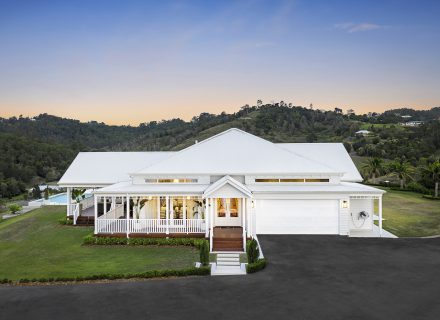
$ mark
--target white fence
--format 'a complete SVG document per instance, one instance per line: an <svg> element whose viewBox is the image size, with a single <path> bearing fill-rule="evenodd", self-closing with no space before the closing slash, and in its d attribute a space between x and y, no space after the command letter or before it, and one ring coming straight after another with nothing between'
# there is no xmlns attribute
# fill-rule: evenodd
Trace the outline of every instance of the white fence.
<svg viewBox="0 0 440 320"><path fill-rule="evenodd" d="M96 233L122 233L137 234L164 233L205 233L206 229L206 224L204 219L178 219L168 220L168 225L166 219L128 219L128 231L127 228L127 219L110 219L107 217L105 218L99 217L96 222Z"/></svg>

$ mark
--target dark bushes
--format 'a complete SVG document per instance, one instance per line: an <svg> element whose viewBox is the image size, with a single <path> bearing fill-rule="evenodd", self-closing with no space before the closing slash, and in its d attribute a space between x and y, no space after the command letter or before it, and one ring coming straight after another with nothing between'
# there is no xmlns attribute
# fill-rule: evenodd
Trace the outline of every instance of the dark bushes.
<svg viewBox="0 0 440 320"><path fill-rule="evenodd" d="M261 270L265 268L266 264L266 259L260 259L253 263L249 263L246 265L246 269L247 273L254 273Z"/></svg>

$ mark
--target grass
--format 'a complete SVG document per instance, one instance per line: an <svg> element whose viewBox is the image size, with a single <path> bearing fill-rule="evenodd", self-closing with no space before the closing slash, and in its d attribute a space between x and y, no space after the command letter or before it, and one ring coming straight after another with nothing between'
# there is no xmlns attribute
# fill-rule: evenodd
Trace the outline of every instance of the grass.
<svg viewBox="0 0 440 320"><path fill-rule="evenodd" d="M93 229L88 227L61 226L57 220L65 216L65 208L51 205L0 223L0 279L5 278L12 280L18 280L22 278L42 278L88 276L109 273L139 273L153 270L190 268L198 258L198 251L193 247L125 246L81 246L83 237L91 233Z"/></svg>
<svg viewBox="0 0 440 320"><path fill-rule="evenodd" d="M402 191L396 191L385 188L382 188L388 192L383 197L383 218L386 219L383 223L384 229L400 237L418 237L425 236L440 235L440 205L439 201L427 199L423 198L421 194L412 192Z"/></svg>

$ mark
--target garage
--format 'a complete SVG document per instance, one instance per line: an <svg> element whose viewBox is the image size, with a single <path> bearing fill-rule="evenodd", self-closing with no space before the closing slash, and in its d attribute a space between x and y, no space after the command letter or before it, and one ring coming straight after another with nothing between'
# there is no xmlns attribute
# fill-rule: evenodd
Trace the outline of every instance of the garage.
<svg viewBox="0 0 440 320"><path fill-rule="evenodd" d="M339 205L337 200L284 200L278 199L276 200L258 200L256 206L256 230L257 234L339 234Z"/></svg>

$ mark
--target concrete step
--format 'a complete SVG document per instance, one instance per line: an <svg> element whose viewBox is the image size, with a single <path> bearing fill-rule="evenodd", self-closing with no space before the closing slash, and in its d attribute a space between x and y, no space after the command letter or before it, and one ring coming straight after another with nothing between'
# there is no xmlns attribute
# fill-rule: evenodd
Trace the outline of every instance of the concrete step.
<svg viewBox="0 0 440 320"><path fill-rule="evenodd" d="M241 259L238 257L217 257L217 261L238 261Z"/></svg>
<svg viewBox="0 0 440 320"><path fill-rule="evenodd" d="M240 266L221 266L213 265L211 269L211 275L215 276L220 275L244 275L246 274L246 270L239 265Z"/></svg>
<svg viewBox="0 0 440 320"><path fill-rule="evenodd" d="M239 266L240 264L240 262L239 261L233 262L225 262L217 261L217 266Z"/></svg>
<svg viewBox="0 0 440 320"><path fill-rule="evenodd" d="M218 253L217 255L217 259L220 258L239 258L240 256L240 254L238 253Z"/></svg>

